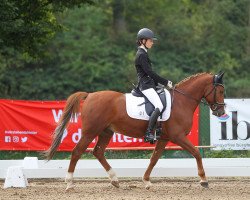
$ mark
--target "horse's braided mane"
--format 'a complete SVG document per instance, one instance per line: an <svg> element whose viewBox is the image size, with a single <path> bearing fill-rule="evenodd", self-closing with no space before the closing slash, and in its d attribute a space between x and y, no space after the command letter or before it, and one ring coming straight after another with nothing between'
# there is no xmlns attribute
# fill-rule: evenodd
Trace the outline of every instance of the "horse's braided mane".
<svg viewBox="0 0 250 200"><path fill-rule="evenodd" d="M181 80L180 82L176 84L176 87L180 86L182 84L191 79L193 79L199 76L203 75L208 74L212 75L212 73L202 72L204 73L198 73L185 78L186 79Z"/></svg>

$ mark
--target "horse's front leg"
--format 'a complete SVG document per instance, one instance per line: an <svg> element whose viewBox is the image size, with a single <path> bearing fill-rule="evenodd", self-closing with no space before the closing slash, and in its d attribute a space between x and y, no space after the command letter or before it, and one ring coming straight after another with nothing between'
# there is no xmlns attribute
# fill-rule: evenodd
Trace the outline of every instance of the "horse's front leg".
<svg viewBox="0 0 250 200"><path fill-rule="evenodd" d="M149 188L153 185L152 184L150 181L150 175L154 167L161 156L163 152L168 141L166 140L159 140L158 142L157 140L156 146L150 159L150 163L144 175L142 180L143 180L146 189L151 189Z"/></svg>

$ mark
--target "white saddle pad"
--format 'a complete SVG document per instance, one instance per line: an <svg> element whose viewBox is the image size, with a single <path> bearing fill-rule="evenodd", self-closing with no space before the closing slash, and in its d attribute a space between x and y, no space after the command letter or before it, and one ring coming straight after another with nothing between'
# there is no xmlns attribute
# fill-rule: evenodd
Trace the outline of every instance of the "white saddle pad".
<svg viewBox="0 0 250 200"><path fill-rule="evenodd" d="M149 117L146 112L145 108L145 104L138 106L144 102L145 102L144 97L136 97L134 96L130 93L126 93L126 107L127 113L131 118L143 120L149 120ZM171 106L171 96L168 90L165 89L166 99L167 105L165 110L162 115L162 119L161 116L158 119L158 121L164 121L168 120L170 116Z"/></svg>

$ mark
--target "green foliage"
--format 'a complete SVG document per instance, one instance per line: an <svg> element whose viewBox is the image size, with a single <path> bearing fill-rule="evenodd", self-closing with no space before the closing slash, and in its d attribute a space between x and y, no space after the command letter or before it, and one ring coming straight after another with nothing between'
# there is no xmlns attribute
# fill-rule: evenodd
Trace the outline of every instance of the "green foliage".
<svg viewBox="0 0 250 200"><path fill-rule="evenodd" d="M38 157L39 160L43 160L44 159L41 155L40 152L32 151L0 151L0 160L11 160L20 159L20 160L25 158L26 157ZM57 152L54 157L53 159L60 159L58 160L70 159L71 153L69 152ZM92 153L87 152L82 155L82 159L92 159L96 158L92 155Z"/></svg>
<svg viewBox="0 0 250 200"><path fill-rule="evenodd" d="M137 151L120 151L106 150L105 153L105 157L108 159L149 159L151 156L153 151L151 150ZM10 151L0 151L0 160L25 159L23 158L28 157L36 157L40 160L44 159L40 154L39 152L31 151L16 151L18 152ZM167 150L165 151L164 151L161 158L163 159L176 158L192 158L192 156L188 153L189 152L177 150L179 151L171 150ZM71 155L71 152L57 152L54 157L53 159L70 159ZM91 151L89 151L84 153L81 157L81 159L96 159L93 155Z"/></svg>
<svg viewBox="0 0 250 200"><path fill-rule="evenodd" d="M154 69L163 76L171 80L175 83L192 74L205 71L217 73L220 69L226 71L225 80L228 97L249 97L250 93L249 87L250 41L249 10L250 4L248 0L236 1L232 0L210 1L184 0L180 1L164 0L152 0L132 1L108 0L102 1L78 0L30 1L24 0L20 1L8 0L0 3L0 89L2 98L27 99L64 99L72 93L79 90L85 91L108 90L114 90L128 93L132 87L132 83L136 83L136 76L133 62L136 49L135 41L137 32L141 27L148 27L154 30L159 40L149 52L153 62ZM84 3L88 4L79 8ZM94 5L87 5L94 2Z"/></svg>
<svg viewBox="0 0 250 200"><path fill-rule="evenodd" d="M84 3L94 3L90 0L31 0L33 1L25 0L5 0L0 2L0 53L6 56L12 56L11 52L13 49L18 53L22 53L27 54L33 56L37 56L44 51L43 47L50 39L54 37L55 33L61 30L62 26L56 19L55 13L61 12L68 8L71 8L77 5L79 6Z"/></svg>
<svg viewBox="0 0 250 200"><path fill-rule="evenodd" d="M246 150L237 151L235 150L223 150L219 151L205 150L204 157L209 158L250 158L250 151Z"/></svg>
<svg viewBox="0 0 250 200"><path fill-rule="evenodd" d="M150 159L151 156L153 151L152 150L136 151L117 151L107 150L105 153L105 157L108 159ZM241 151L226 150L220 151L216 151L205 149L201 150L201 152L202 158L250 158L250 151L245 150ZM39 161L43 159L39 152L31 151L0 151L0 160L25 159L23 158L28 157L38 157ZM191 154L185 151L181 150L165 150L162 155L160 159L182 158L193 158ZM71 156L71 152L57 152L54 157L53 159L65 160L69 160ZM93 155L91 151L89 151L84 153L81 157L81 159L96 159Z"/></svg>

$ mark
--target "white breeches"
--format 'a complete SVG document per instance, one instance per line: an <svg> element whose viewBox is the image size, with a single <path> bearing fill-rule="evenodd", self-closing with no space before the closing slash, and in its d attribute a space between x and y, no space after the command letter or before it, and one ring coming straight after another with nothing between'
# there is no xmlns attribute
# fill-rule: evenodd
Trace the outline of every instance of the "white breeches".
<svg viewBox="0 0 250 200"><path fill-rule="evenodd" d="M160 111L161 113L163 109L163 106L159 97L157 93L153 88L148 88L150 89L143 90L142 93L147 97L150 102L154 105L155 109L158 108Z"/></svg>

